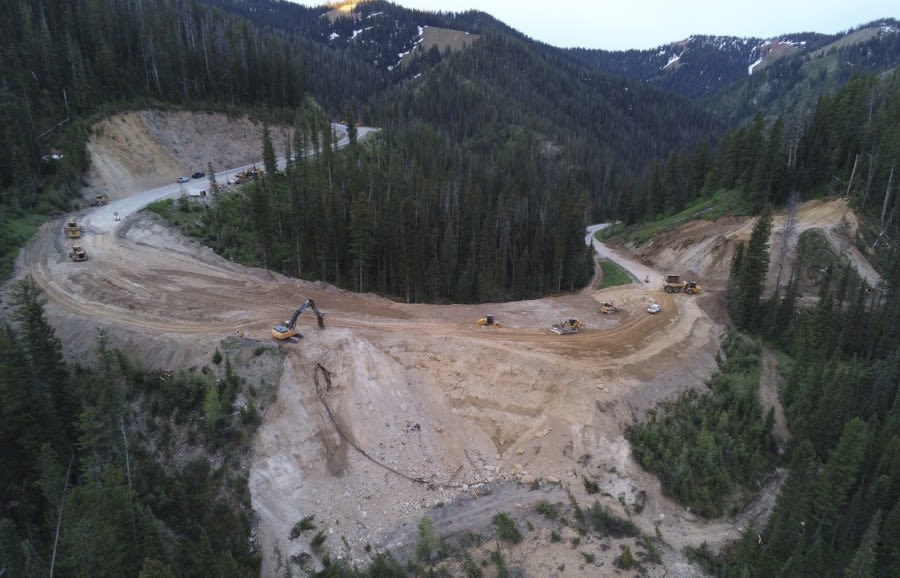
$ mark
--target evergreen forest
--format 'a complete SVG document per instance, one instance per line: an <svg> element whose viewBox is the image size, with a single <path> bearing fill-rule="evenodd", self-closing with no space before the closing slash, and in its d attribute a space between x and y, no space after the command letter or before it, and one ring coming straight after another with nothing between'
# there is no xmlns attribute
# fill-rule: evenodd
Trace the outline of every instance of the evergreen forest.
<svg viewBox="0 0 900 578"><path fill-rule="evenodd" d="M767 525L745 529L744 538L732 550L716 556L703 547L689 553L715 576L894 576L900 569L900 479L898 475L900 432L900 331L900 267L895 246L888 248L878 241L895 229L893 177L898 151L898 85L896 75L881 80L865 76L854 78L835 94L822 96L794 142L785 137L780 119L764 129L760 119L727 133L704 185L728 188L758 215L750 240L734 255L727 301L736 328L760 343L752 346L737 338L727 339L720 371L703 390L690 392L659 409L628 433L640 463L659 474L667 492L704 515L718 516L748 484L760 484L774 463L782 459L789 472ZM875 288L864 282L846 260L822 257L822 240L806 233L800 238L800 269L769 298L763 298L763 280L775 253L769 245L772 207L791 209L797 198L785 191L803 191L804 196L846 195L868 222L858 241L880 267L885 281ZM764 416L755 395L748 395L748 381L758 380L760 344L779 354L787 370L781 392L793 440L779 451L771 435L772 415ZM810 279L818 289L815 306L802 306L797 286ZM752 159L739 151L750 141L761 155L752 161L723 164L724 159ZM775 143L774 162L760 161ZM650 199L654 195L651 177L647 190Z"/></svg>
<svg viewBox="0 0 900 578"><path fill-rule="evenodd" d="M147 370L118 351L109 349L102 333L96 335L96 359L68 366L63 360L62 345L44 316L43 300L36 284L27 278L14 286L14 316L0 331L0 498L0 572L12 577L61 576L147 577L202 576L258 576L259 563L250 543L251 518L245 469L241 462L260 418L253 399L262 404L268 395L256 384L246 384L235 372L228 357L217 350L204 370L171 373ZM251 401L239 408L235 404L238 393L244 393Z"/></svg>

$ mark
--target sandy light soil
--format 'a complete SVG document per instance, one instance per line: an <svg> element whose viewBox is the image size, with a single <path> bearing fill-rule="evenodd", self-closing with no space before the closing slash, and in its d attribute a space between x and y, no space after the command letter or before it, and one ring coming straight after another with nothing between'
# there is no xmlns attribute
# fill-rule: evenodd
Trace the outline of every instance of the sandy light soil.
<svg viewBox="0 0 900 578"><path fill-rule="evenodd" d="M756 502L735 518L703 521L663 496L657 480L635 464L624 436L625 427L656 403L702 383L715 369L715 357L726 322L722 291L734 242L748 238L752 223L730 219L690 225L665 237L638 255L597 245L598 252L622 262L640 281L627 286L530 301L474 306L408 305L232 264L138 211L149 200L138 191L155 187L154 198L181 194L173 178L208 160L227 168L248 164L261 148L261 126L219 115L139 112L106 121L90 143L96 182L117 191L109 205L77 214L87 229L81 242L90 259L80 264L68 260L61 220L47 224L21 254L17 275L32 275L47 293L47 314L71 358L89 356L95 348L94 331L104 329L112 345L136 354L149 366L172 369L205 364L220 340L238 334L272 347L271 327L287 318L308 297L326 314L326 330L316 330L313 316L303 316L304 338L297 344L277 343L285 354L275 402L266 412L256 439L249 480L265 576L277 576L292 557L310 551L309 536L291 541L290 530L310 514L328 537L324 546L332 556L363 564L374 551L415 549L418 522L427 515L446 538L474 531L490 538L492 517L500 510L532 528L521 545L504 547L508 563L530 576L580 576L609 574L623 544L639 550L634 541L586 536L576 549L566 537L554 542L532 508L539 501L568 503L567 488L584 507L596 500L633 521L649 536L660 536L663 564L644 563L645 576L698 575L680 554L683 546L707 543L715 549L736 538L744 526L767 515L783 475L775 475ZM845 203L804 204L797 217L802 226L838 231L856 223ZM662 273L689 271L708 289L701 296L667 295L660 288ZM551 334L550 325L570 316L584 320L587 328L576 335ZM503 327L478 327L474 321L490 312ZM602 493L587 496L581 479L597 480ZM599 303L612 299L621 312L601 316ZM651 316L645 309L652 300L662 304L662 312Z"/></svg>

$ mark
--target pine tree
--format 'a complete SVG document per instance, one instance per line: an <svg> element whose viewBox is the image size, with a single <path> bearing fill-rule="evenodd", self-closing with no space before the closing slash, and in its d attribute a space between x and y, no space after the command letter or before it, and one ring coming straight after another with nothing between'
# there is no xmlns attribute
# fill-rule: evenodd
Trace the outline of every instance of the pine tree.
<svg viewBox="0 0 900 578"><path fill-rule="evenodd" d="M809 517L811 510L811 498L809 488L814 484L818 465L812 445L807 439L795 447L788 475L774 508L767 527L767 542L771 544L774 555L779 558L786 556L805 529L806 525L812 523Z"/></svg>
<svg viewBox="0 0 900 578"><path fill-rule="evenodd" d="M214 443L217 441L215 436L216 430L221 414L221 405L219 391L219 385L214 381L209 382L205 396L203 408L204 412L204 423L208 440Z"/></svg>
<svg viewBox="0 0 900 578"><path fill-rule="evenodd" d="M177 576L171 566L152 558L145 558L139 574L138 573L138 578L176 578Z"/></svg>
<svg viewBox="0 0 900 578"><path fill-rule="evenodd" d="M271 229L271 222L269 201L263 183L263 179L257 179L254 183L251 189L251 215L256 242L263 261L263 267L269 268L269 261L272 251L272 243L273 237Z"/></svg>
<svg viewBox="0 0 900 578"><path fill-rule="evenodd" d="M352 237L350 247L350 251L354 261L353 269L357 290L361 292L366 289L367 274L375 241L373 224L374 218L374 210L370 201L365 193L361 192L356 195L350 210L350 229Z"/></svg>
<svg viewBox="0 0 900 578"><path fill-rule="evenodd" d="M879 571L877 576L882 577L897 576L900 571L900 500L895 500L890 512L885 519L882 527L877 559Z"/></svg>
<svg viewBox="0 0 900 578"><path fill-rule="evenodd" d="M768 209L758 218L753 230L746 250L741 256L740 261L735 263L732 268L732 274L737 273L737 278L734 284L734 295L729 303L734 321L740 327L751 329L761 326L761 315L760 302L762 298L769 266L769 237L772 225L772 216Z"/></svg>
<svg viewBox="0 0 900 578"><path fill-rule="evenodd" d="M44 301L38 286L31 277L27 277L16 285L14 293L16 305L14 316L19 325L20 335L18 340L21 345L26 365L25 381L27 393L38 415L44 432L43 437L50 440L55 450L62 456L69 453L72 430L71 424L77 411L77 403L71 386L70 377L62 356L62 346L52 327L47 321L44 314Z"/></svg>
<svg viewBox="0 0 900 578"><path fill-rule="evenodd" d="M858 417L845 424L839 441L831 453L819 479L814 496L814 507L816 515L823 526L831 526L846 502L848 492L856 481L857 474L864 458L868 437L866 424Z"/></svg>
<svg viewBox="0 0 900 578"><path fill-rule="evenodd" d="M872 518L859 546L856 551L849 565L845 568L844 578L874 578L875 574L876 551L882 515L881 510L878 510Z"/></svg>
<svg viewBox="0 0 900 578"><path fill-rule="evenodd" d="M263 160L265 172L268 175L275 175L277 171L277 161L273 143L271 137L268 122L263 127L262 140L263 138Z"/></svg>

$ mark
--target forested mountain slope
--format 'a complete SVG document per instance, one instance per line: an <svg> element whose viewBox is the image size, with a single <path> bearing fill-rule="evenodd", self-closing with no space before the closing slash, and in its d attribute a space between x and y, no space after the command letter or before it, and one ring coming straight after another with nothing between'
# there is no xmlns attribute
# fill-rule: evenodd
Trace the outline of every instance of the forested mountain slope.
<svg viewBox="0 0 900 578"><path fill-rule="evenodd" d="M795 48L793 44L782 57L754 61L753 72L729 87L704 99L703 106L719 117L737 122L746 122L760 111L770 120L782 115L800 118L810 114L820 96L835 93L858 75L888 76L900 65L900 23L892 18L864 26L834 38L824 45L803 44Z"/></svg>
<svg viewBox="0 0 900 578"><path fill-rule="evenodd" d="M650 50L614 52L598 50L574 49L568 51L580 62L614 76L642 81L700 103L728 123L747 121L759 110L771 118L780 113L803 113L813 106L818 95L835 90L859 73L879 74L893 69L900 61L900 23L892 17L861 25L841 33L828 35L811 32L788 33L769 39L697 35Z"/></svg>

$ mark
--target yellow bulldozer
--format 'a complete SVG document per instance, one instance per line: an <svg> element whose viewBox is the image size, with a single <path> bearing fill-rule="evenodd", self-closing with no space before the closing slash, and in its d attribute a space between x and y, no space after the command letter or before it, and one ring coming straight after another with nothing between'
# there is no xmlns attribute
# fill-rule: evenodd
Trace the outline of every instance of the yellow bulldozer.
<svg viewBox="0 0 900 578"><path fill-rule="evenodd" d="M487 315L477 320L477 326L483 326L500 328L501 324L495 320L494 315Z"/></svg>
<svg viewBox="0 0 900 578"><path fill-rule="evenodd" d="M613 314L618 312L620 310L610 301L605 301L601 304L600 311L601 314Z"/></svg>
<svg viewBox="0 0 900 578"><path fill-rule="evenodd" d="M551 332L561 335L576 333L585 327L581 320L574 318L569 318L551 326Z"/></svg>
<svg viewBox="0 0 900 578"><path fill-rule="evenodd" d="M82 229L80 225L75 221L67 221L64 228L65 232L67 238L72 239L76 239L82 237Z"/></svg>

